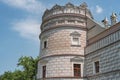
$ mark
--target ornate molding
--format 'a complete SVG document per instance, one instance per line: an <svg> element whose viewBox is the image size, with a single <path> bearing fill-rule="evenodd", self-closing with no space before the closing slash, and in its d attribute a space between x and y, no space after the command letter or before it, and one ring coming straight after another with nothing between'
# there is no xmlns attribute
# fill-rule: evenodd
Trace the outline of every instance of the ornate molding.
<svg viewBox="0 0 120 80"><path fill-rule="evenodd" d="M70 36L76 36L80 37L81 35L79 32L75 31L71 33Z"/></svg>
<svg viewBox="0 0 120 80"><path fill-rule="evenodd" d="M70 59L70 62L84 62L84 61L83 57L79 56L77 56L75 57Z"/></svg>
<svg viewBox="0 0 120 80"><path fill-rule="evenodd" d="M72 3L68 3L65 6L61 6L56 4L56 5L52 7L51 9L48 10L48 9L45 12L42 18L43 18L43 20L48 18L49 16L56 15L56 14L63 14L63 13L75 13L75 14L84 14L85 15L85 14L89 14L91 16L92 19L92 15L90 14L91 13L89 9L87 9L88 6L87 5L85 2L80 5L80 6L75 6ZM83 12L84 12L84 13ZM85 13L86 12L86 13Z"/></svg>

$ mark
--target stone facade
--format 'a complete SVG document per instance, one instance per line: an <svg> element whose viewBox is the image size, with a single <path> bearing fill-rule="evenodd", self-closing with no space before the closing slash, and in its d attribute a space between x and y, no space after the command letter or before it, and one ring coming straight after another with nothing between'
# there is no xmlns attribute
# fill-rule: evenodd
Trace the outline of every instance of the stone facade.
<svg viewBox="0 0 120 80"><path fill-rule="evenodd" d="M115 24L115 17L113 21L114 21L114 26L112 23L112 26L107 28L106 29L106 25L99 23L94 20L92 15L90 11L87 7L87 3L83 3L79 6L74 6L73 4L69 3L64 6L55 5L52 9L48 10L46 10L43 16L42 21L43 19L41 26L41 32L40 37L39 35L41 45L40 50L40 56L39 54L40 59L38 63L38 68L37 79L40 80L120 80L120 30L120 23ZM75 72L75 64L79 64L80 68L78 72ZM98 62L97 65L95 64L96 60ZM78 76L74 76L77 74L76 73L80 75ZM98 68L98 72L96 72L97 67Z"/></svg>
<svg viewBox="0 0 120 80"><path fill-rule="evenodd" d="M99 35L103 36L107 36L105 37L100 37L103 38L96 41L97 42L91 43L88 47L87 45L86 51L86 55L85 60L86 58L84 65L85 63L85 75L88 76L89 80L120 80L120 62L119 64L120 60L120 29L118 29L119 26L118 25L119 24L120 25L120 23L117 24L117 25L115 25L108 29L107 31L112 31L110 32L109 33L105 31L106 35L104 35L104 32ZM100 72L98 74L94 73L94 62L97 60L101 61L100 62ZM95 39L94 37L93 39Z"/></svg>
<svg viewBox="0 0 120 80"><path fill-rule="evenodd" d="M74 61L70 61L71 58L74 58L74 56L61 56L57 55L59 56L54 56L42 59L40 63L42 64L39 64L39 68L40 70L43 70L41 69L40 68L43 68L41 67L45 65L48 67L46 68L47 72L46 74L47 80L52 80L54 79L57 80L55 79L59 80L59 78L65 79L63 78L65 78L69 80L69 79L73 78L73 80L74 80L73 71L73 65L72 67L73 63L76 63ZM81 68L82 67L83 69L84 64L83 66L83 62L76 62L82 64ZM42 74L43 73L39 74L40 76L38 77L42 78ZM83 72L82 70L82 74L83 76ZM76 80L80 80L82 79L78 79ZM45 60L46 62L47 63L44 62Z"/></svg>

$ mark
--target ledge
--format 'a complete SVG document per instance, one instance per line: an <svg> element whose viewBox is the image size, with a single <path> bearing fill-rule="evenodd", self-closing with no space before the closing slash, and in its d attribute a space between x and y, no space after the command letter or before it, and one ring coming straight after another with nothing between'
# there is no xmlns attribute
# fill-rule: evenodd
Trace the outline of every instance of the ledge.
<svg viewBox="0 0 120 80"><path fill-rule="evenodd" d="M81 45L71 45L71 47L81 47Z"/></svg>
<svg viewBox="0 0 120 80"><path fill-rule="evenodd" d="M41 24L45 23L45 22L50 20L53 19L60 17L66 17L64 16L70 17L68 16L73 17L71 16L76 17L78 17L85 18L86 16L82 14L70 13L60 13L62 14L57 14L49 16L43 19L43 23Z"/></svg>
<svg viewBox="0 0 120 80"><path fill-rule="evenodd" d="M60 56L79 56L84 57L84 55L72 54L55 54L57 55L53 54L55 55L42 56L40 57L39 61L45 58L53 57Z"/></svg>
<svg viewBox="0 0 120 80"><path fill-rule="evenodd" d="M66 29L64 28L68 29L67 28L69 29L74 28L74 29L78 29L82 30L87 31L86 26L77 25L65 24L60 24L62 25L58 25L52 26L52 27L41 32L40 36L39 34L39 38L40 38L42 34L51 30L62 28Z"/></svg>
<svg viewBox="0 0 120 80"><path fill-rule="evenodd" d="M103 75L105 76L106 75L115 73L120 72L120 69L116 69L118 70L114 70L102 73L98 73L90 76L85 76L86 78L95 77Z"/></svg>
<svg viewBox="0 0 120 80"><path fill-rule="evenodd" d="M51 79L82 79L86 77L66 77L62 76L64 77L49 77L37 79L38 80L44 79L42 80Z"/></svg>

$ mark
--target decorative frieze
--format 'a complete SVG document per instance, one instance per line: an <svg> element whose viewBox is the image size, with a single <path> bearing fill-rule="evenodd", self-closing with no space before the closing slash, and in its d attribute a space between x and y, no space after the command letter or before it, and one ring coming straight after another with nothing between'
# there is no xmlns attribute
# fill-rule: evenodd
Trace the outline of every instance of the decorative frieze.
<svg viewBox="0 0 120 80"><path fill-rule="evenodd" d="M67 14L65 13L70 14L68 13L75 14L81 14L85 16L87 16L91 18L92 18L91 12L90 12L88 8L87 10L87 4L85 7L84 3L79 6L74 6L73 4L69 3L64 6L62 6L55 4L57 5L53 6L53 8L49 10L47 9L44 14L43 16L43 20L44 20L53 15L63 14ZM83 5L84 5L84 6L83 7Z"/></svg>
<svg viewBox="0 0 120 80"><path fill-rule="evenodd" d="M82 19L75 17L63 17L65 18L61 18L53 19L42 24L41 27L42 32L43 31L53 27L53 26L62 25L72 25L85 26L85 20L81 18Z"/></svg>
<svg viewBox="0 0 120 80"><path fill-rule="evenodd" d="M86 54L90 53L97 50L98 49L99 49L111 44L120 40L120 30L119 30L115 32L114 33L107 36L94 43L90 45L86 48Z"/></svg>

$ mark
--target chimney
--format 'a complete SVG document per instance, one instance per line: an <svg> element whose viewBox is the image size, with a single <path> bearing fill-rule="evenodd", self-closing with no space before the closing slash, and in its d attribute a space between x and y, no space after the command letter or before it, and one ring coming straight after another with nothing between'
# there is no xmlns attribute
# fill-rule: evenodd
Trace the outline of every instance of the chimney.
<svg viewBox="0 0 120 80"><path fill-rule="evenodd" d="M110 15L111 21L111 25L113 25L117 23L117 15L114 13L112 13L111 17Z"/></svg>

